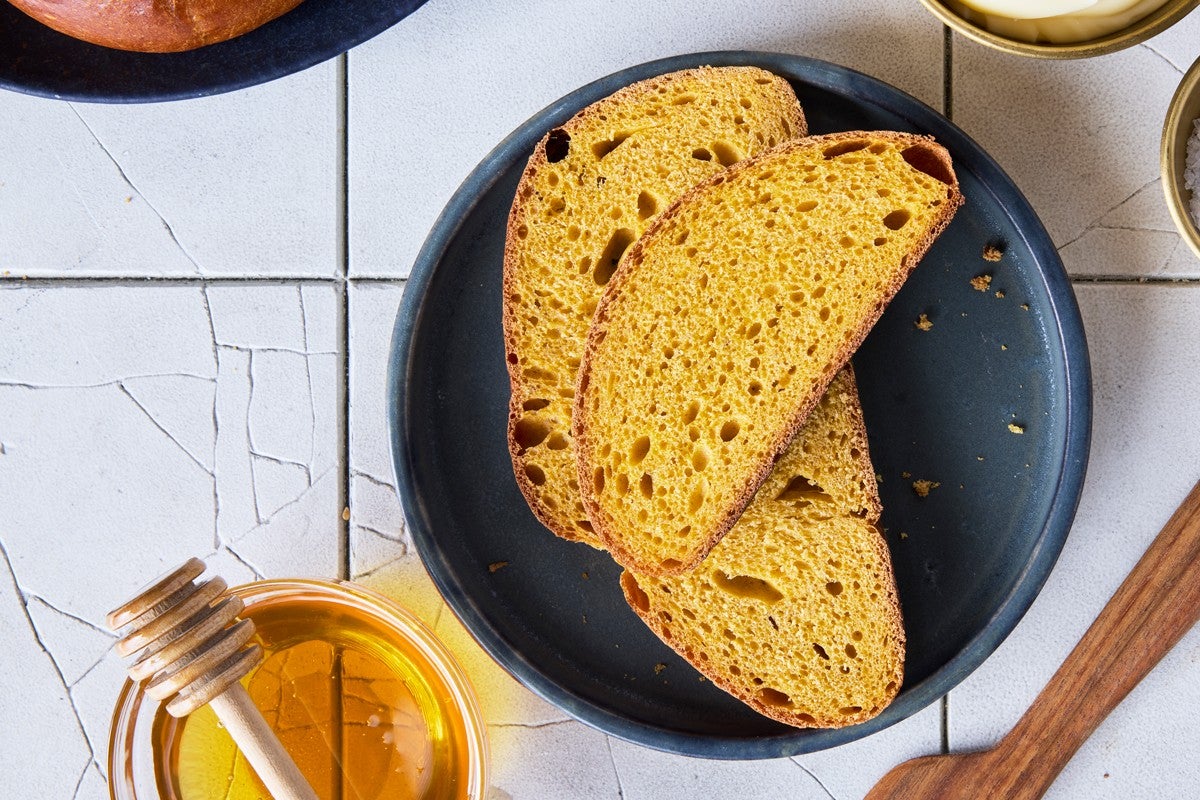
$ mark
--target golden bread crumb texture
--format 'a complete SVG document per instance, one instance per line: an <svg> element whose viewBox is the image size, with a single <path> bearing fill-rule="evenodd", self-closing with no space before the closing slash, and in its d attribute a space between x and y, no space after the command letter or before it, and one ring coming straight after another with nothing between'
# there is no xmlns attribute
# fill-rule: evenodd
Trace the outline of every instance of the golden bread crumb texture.
<svg viewBox="0 0 1200 800"><path fill-rule="evenodd" d="M561 127L550 131L538 146L525 171L510 215L505 262L504 311L508 366L513 390L508 437L518 483L537 516L557 535L598 545L579 495L571 422L575 384L586 335L599 299L627 249L680 194L732 164L806 132L803 115L791 87L784 80L754 67L692 69L635 84L585 109Z"/></svg>
<svg viewBox="0 0 1200 800"><path fill-rule="evenodd" d="M574 423L579 446L579 476L590 520L616 559L629 569L651 574L678 574L695 566L731 526L832 377L847 360L961 200L945 150L927 138L903 134L862 132L813 137L796 141L742 163L689 192L635 245L597 312L585 357Z"/></svg>
<svg viewBox="0 0 1200 800"><path fill-rule="evenodd" d="M695 570L680 576L647 576L626 571L621 578L627 601L655 632L713 682L766 715L797 727L838 727L864 721L880 712L897 694L903 677L904 637L889 554L878 527L879 503L853 378L841 372L736 525Z"/></svg>

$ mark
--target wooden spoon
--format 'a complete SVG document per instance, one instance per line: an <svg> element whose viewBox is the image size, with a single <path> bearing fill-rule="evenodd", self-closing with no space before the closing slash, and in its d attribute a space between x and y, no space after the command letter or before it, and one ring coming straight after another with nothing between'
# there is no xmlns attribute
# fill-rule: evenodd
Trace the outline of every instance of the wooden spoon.
<svg viewBox="0 0 1200 800"><path fill-rule="evenodd" d="M1033 800L1040 798L1072 756L1112 710L1200 618L1200 482L1184 500L1090 628L1013 730L989 751L922 757L902 763L883 776L865 800Z"/></svg>
<svg viewBox="0 0 1200 800"><path fill-rule="evenodd" d="M115 646L121 657L135 655L136 662L127 670L135 681L147 681L144 692L153 699L164 703L171 716L183 717L208 703L275 800L319 800L240 682L262 659L262 647L250 642L256 628L250 619L237 619L244 607L239 596L225 594L226 584L219 576L197 583L206 568L202 560L194 558L151 584L136 597L108 614L106 622L113 631L124 629L124 636Z"/></svg>

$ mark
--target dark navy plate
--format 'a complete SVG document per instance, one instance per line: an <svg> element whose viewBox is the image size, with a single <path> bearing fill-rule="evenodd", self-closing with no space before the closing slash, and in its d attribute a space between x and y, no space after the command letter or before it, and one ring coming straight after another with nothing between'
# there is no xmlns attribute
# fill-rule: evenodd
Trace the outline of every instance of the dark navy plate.
<svg viewBox="0 0 1200 800"><path fill-rule="evenodd" d="M425 564L450 606L488 652L526 686L574 716L622 739L677 753L728 759L784 756L822 749L856 739L908 717L956 686L997 647L1029 607L1060 552L1075 511L1085 470L1090 428L1090 373L1085 338L1073 293L1051 240L1018 189L982 149L945 118L906 94L867 76L814 59L752 52L718 52L675 57L628 69L578 90L539 113L501 143L470 175L445 209L416 260L396 322L387 389L394 468L410 530ZM501 275L505 222L520 173L538 138L588 104L636 80L700 65L759 65L791 80L815 134L861 128L931 133L950 150L967 202L909 280L854 359L874 458L908 637L905 686L896 701L870 722L838 730L796 730L766 719L705 681L648 630L626 605L618 586L619 568L603 553L555 538L534 519L515 484L506 445L508 387L501 324ZM1003 260L992 264L981 257L987 243L1004 247ZM941 483L922 500L911 486L915 479ZM987 291L975 290L969 279L988 272L993 276ZM928 332L914 326L923 312L934 324Z"/></svg>
<svg viewBox="0 0 1200 800"><path fill-rule="evenodd" d="M134 53L97 46L60 34L0 0L0 88L61 99L113 103L162 101L206 96L270 81L325 61L375 36L417 9L426 0L304 0L295 10L240 37L185 53L159 54Z"/></svg>

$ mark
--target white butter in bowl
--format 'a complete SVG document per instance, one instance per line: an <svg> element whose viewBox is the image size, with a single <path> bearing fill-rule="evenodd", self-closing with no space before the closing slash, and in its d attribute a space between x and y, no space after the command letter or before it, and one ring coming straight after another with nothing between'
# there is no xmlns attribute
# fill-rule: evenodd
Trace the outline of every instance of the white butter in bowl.
<svg viewBox="0 0 1200 800"><path fill-rule="evenodd" d="M1024 41L1063 44L1092 40L1129 27L1164 5L1167 0L954 0L951 4L963 17L999 35Z"/></svg>

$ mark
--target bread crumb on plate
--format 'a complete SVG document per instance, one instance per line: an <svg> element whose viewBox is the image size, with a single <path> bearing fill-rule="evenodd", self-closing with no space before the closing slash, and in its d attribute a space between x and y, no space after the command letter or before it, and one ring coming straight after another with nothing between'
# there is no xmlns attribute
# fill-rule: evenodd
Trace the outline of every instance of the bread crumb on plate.
<svg viewBox="0 0 1200 800"><path fill-rule="evenodd" d="M915 327L922 331L927 331L932 330L933 324L926 314L922 313L919 317L918 321L914 323Z"/></svg>
<svg viewBox="0 0 1200 800"><path fill-rule="evenodd" d="M489 564L488 567L489 573L496 573L497 571L506 567L509 565L509 561L499 561Z"/></svg>
<svg viewBox="0 0 1200 800"><path fill-rule="evenodd" d="M970 279L970 285L978 291L986 292L990 285L992 278L991 274L982 274Z"/></svg>
<svg viewBox="0 0 1200 800"><path fill-rule="evenodd" d="M1024 427L1015 423L1009 423L1007 427L1010 432L1014 434L1023 434L1025 431Z"/></svg>
<svg viewBox="0 0 1200 800"><path fill-rule="evenodd" d="M1003 250L995 244L989 244L984 247L982 254L983 259L992 262L996 262L1000 261L1003 255Z"/></svg>
<svg viewBox="0 0 1200 800"><path fill-rule="evenodd" d="M940 482L921 479L912 482L912 487L914 491L918 496L923 498L928 496L931 490L940 487Z"/></svg>

